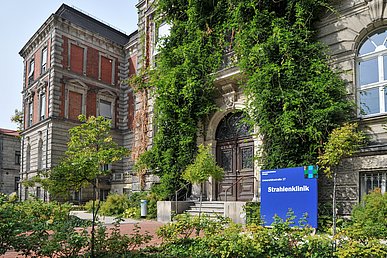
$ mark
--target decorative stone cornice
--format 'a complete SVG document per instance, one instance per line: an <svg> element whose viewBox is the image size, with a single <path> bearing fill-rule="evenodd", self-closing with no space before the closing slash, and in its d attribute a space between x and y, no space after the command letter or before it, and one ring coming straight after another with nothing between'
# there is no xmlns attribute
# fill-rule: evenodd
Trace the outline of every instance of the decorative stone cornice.
<svg viewBox="0 0 387 258"><path fill-rule="evenodd" d="M28 57L34 49L36 49L49 34L53 27L53 23L54 17L52 14L45 22L35 33L29 40L25 45L19 52L19 55L24 58L28 58Z"/></svg>
<svg viewBox="0 0 387 258"><path fill-rule="evenodd" d="M385 11L386 4L385 0L364 0L365 2L369 7L369 11L372 21L383 19L384 9Z"/></svg>

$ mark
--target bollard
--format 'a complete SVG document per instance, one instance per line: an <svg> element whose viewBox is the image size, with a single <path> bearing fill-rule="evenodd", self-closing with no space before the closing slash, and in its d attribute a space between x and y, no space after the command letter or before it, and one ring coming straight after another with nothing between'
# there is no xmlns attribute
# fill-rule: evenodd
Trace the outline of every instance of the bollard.
<svg viewBox="0 0 387 258"><path fill-rule="evenodd" d="M147 200L141 200L141 217L146 217L147 215Z"/></svg>

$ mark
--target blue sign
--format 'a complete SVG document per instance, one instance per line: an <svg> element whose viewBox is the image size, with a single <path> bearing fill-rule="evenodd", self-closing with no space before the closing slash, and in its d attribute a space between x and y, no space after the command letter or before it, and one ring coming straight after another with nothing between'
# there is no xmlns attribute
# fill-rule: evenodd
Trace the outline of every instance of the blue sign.
<svg viewBox="0 0 387 258"><path fill-rule="evenodd" d="M307 214L307 224L312 227L317 228L317 206L318 200L317 181L318 173L317 166L306 166L304 167L287 168L271 170L265 170L261 171L261 216L267 226L271 225L274 221L273 217L277 215L284 220L287 218L287 214L290 208L296 217L295 221L295 225L299 225L299 220L302 219L305 213Z"/></svg>

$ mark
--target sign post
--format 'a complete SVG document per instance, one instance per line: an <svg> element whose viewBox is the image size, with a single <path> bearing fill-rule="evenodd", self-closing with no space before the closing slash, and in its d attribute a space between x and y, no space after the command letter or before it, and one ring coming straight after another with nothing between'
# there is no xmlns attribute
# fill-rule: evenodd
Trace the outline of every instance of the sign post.
<svg viewBox="0 0 387 258"><path fill-rule="evenodd" d="M306 224L314 228L317 228L317 211L318 195L317 186L318 170L317 166L307 166L303 167L287 168L269 170L265 170L261 171L261 216L266 226L270 226L274 221L273 217L276 215L285 220L290 208L294 213L295 217L295 225L299 226L299 220L303 218L304 214L307 214L307 222Z"/></svg>

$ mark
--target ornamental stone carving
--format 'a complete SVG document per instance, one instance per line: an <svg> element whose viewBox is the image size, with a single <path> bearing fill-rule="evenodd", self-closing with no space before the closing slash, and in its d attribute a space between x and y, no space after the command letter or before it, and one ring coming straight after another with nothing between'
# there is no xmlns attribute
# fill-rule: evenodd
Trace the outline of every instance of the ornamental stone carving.
<svg viewBox="0 0 387 258"><path fill-rule="evenodd" d="M221 87L223 95L222 93L224 103L227 109L234 109L235 107L236 97L237 99L236 87L232 84L228 84Z"/></svg>
<svg viewBox="0 0 387 258"><path fill-rule="evenodd" d="M372 21L377 21L375 20L383 19L384 10L386 6L386 4L384 0L365 0L365 3L369 6L369 10L370 16Z"/></svg>

